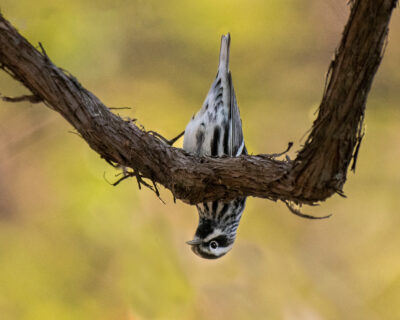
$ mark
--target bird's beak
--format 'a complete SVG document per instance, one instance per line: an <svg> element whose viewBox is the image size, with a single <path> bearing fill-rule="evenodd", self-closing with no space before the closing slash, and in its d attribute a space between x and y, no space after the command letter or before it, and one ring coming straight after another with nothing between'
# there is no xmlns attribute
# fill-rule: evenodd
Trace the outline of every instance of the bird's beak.
<svg viewBox="0 0 400 320"><path fill-rule="evenodd" d="M196 238L192 240L186 242L187 244L192 246L201 244L202 243L201 239Z"/></svg>

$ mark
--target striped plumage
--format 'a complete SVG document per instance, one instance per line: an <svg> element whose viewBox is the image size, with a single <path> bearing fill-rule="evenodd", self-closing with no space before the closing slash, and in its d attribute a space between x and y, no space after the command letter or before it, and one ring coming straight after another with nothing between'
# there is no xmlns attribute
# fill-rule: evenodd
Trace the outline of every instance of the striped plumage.
<svg viewBox="0 0 400 320"><path fill-rule="evenodd" d="M222 36L218 72L200 111L191 119L185 130L183 149L199 156L237 156L247 153L244 142L241 121L229 68L230 33L225 36ZM232 248L241 216L245 206L246 197L239 197L229 202L217 201L202 203L197 205L199 216L199 224L193 240L188 242L196 254L204 258L213 259L221 257Z"/></svg>

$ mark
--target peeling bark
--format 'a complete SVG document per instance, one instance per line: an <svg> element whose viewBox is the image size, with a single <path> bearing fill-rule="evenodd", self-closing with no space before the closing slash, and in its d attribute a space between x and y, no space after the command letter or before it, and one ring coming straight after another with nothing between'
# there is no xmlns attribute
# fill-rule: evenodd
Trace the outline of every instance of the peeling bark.
<svg viewBox="0 0 400 320"><path fill-rule="evenodd" d="M40 44L40 51L34 47L0 14L0 58L1 68L29 89L33 95L6 99L12 102L27 100L33 102L41 101L64 117L79 133L92 149L109 162L131 168L131 175L136 177L138 182L152 188L158 193L156 183L161 184L172 192L175 197L191 204L219 199L232 199L240 195L311 204L324 200L335 193L343 194L342 190L351 160L355 162L363 134L362 130L366 102L373 78L382 59L391 14L398 0L356 0L351 2L352 8L341 42L329 67L327 83L317 118L303 147L295 160L279 161L272 155L241 156L237 158L196 157L168 145L154 135L112 113L95 95L87 90L70 74L54 65ZM153 182L152 186L143 179L149 179Z"/></svg>

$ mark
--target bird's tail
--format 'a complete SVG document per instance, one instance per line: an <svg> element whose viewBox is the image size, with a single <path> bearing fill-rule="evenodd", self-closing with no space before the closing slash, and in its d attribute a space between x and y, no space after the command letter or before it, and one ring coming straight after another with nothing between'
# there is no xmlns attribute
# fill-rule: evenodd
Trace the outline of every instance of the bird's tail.
<svg viewBox="0 0 400 320"><path fill-rule="evenodd" d="M227 71L229 70L229 61L230 41L230 35L228 32L226 35L222 35L221 41L221 45L219 63L219 69L221 69Z"/></svg>

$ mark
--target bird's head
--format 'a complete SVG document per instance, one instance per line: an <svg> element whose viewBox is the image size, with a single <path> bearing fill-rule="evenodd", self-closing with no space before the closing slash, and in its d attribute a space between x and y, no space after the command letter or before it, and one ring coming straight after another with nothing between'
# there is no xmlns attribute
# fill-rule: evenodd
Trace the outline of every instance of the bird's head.
<svg viewBox="0 0 400 320"><path fill-rule="evenodd" d="M195 236L193 240L186 242L192 247L192 251L197 255L203 258L208 259L216 259L221 257L225 255L232 248L235 238L220 228L218 226L213 220L205 219L199 223Z"/></svg>

